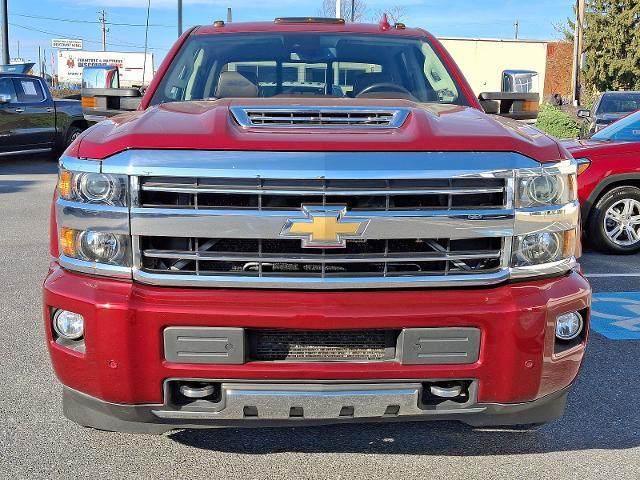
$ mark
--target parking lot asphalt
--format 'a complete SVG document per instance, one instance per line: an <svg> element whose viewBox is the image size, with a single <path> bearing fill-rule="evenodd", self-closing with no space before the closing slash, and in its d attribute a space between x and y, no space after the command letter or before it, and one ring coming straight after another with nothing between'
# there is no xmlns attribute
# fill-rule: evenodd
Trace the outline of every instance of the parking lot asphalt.
<svg viewBox="0 0 640 480"><path fill-rule="evenodd" d="M0 316L3 329L0 359L0 478L246 478L322 478L349 479L422 478L473 479L477 478L596 479L605 478L640 479L640 339L614 340L596 332L592 334L584 367L570 398L565 417L534 432L479 432L458 423L422 423L262 429L181 430L160 436L118 434L85 429L64 419L61 409L61 390L49 364L41 317L41 284L48 266L48 221L50 202L56 178L56 164L45 157L34 158L0 159ZM640 276L640 256L612 257L586 251L581 262L604 306L613 292L634 292L624 307L628 315L640 314L633 299L640 296ZM621 312L602 308L603 321L627 325L632 339L634 319L623 323Z"/></svg>

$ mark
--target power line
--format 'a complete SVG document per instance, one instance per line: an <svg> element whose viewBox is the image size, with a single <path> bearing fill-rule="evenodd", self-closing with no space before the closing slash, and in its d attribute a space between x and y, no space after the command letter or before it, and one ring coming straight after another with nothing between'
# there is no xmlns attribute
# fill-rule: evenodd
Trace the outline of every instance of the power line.
<svg viewBox="0 0 640 480"><path fill-rule="evenodd" d="M47 20L74 23L96 24L100 24L100 21L96 21L77 19L67 19L52 17L34 15L26 14L14 13L10 13L11 16L25 17L26 18ZM141 27L146 27L146 24L127 23L115 22L105 22L109 25L114 26ZM154 24L149 24L149 27L174 28L174 25Z"/></svg>
<svg viewBox="0 0 640 480"><path fill-rule="evenodd" d="M67 35L63 33L47 31L14 23L10 23L11 26L20 28L41 33L48 35L61 36ZM107 42L107 45L113 46L133 48L144 49L144 46L136 45L135 44L115 43ZM102 41L98 40L93 40L80 37L78 38L84 41L83 42L95 44L102 44ZM149 50L163 50L162 48L154 47L148 47Z"/></svg>

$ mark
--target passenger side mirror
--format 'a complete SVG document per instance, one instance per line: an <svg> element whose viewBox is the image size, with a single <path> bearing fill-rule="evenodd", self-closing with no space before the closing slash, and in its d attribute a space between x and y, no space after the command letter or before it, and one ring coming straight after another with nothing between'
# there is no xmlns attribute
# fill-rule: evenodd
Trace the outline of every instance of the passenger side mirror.
<svg viewBox="0 0 640 480"><path fill-rule="evenodd" d="M0 94L0 104L6 104L11 102L11 96L7 94Z"/></svg>
<svg viewBox="0 0 640 480"><path fill-rule="evenodd" d="M520 93L498 92L484 92L479 95L479 100L482 107L487 114L497 115L518 120L533 120L538 117L539 105L539 93Z"/></svg>
<svg viewBox="0 0 640 480"><path fill-rule="evenodd" d="M578 118L582 118L586 119L591 117L591 111L587 109L579 109L577 113Z"/></svg>

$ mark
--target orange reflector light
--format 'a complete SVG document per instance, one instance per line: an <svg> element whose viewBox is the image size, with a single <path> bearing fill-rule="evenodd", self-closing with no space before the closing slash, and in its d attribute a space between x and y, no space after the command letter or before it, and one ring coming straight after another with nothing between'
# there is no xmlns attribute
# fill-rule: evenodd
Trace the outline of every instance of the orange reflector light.
<svg viewBox="0 0 640 480"><path fill-rule="evenodd" d="M64 199L71 199L72 195L72 187L73 175L70 171L66 170L62 170L59 175L58 190L59 196Z"/></svg>
<svg viewBox="0 0 640 480"><path fill-rule="evenodd" d="M585 159L584 160L580 160L578 161L577 174L580 175L586 171L590 166L591 162Z"/></svg>
<svg viewBox="0 0 640 480"><path fill-rule="evenodd" d="M579 257L581 252L578 250L581 250L577 242L577 233L576 229L564 231L563 246L563 257L565 258L573 256Z"/></svg>
<svg viewBox="0 0 640 480"><path fill-rule="evenodd" d="M97 101L96 97L82 97L81 100L82 107L89 107L87 108L96 107L97 105Z"/></svg>
<svg viewBox="0 0 640 480"><path fill-rule="evenodd" d="M539 103L536 101L523 101L522 104L522 111L527 112L538 112L539 110Z"/></svg>
<svg viewBox="0 0 640 480"><path fill-rule="evenodd" d="M60 248L62 252L65 256L72 257L76 257L76 232L71 229L64 227L60 229L60 236L59 238Z"/></svg>

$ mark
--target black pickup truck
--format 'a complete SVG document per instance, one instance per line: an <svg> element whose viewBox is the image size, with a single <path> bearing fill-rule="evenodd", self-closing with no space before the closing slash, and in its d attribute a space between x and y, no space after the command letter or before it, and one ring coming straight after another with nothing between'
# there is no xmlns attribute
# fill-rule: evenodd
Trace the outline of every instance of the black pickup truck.
<svg viewBox="0 0 640 480"><path fill-rule="evenodd" d="M41 78L29 75L8 73L0 75L0 156L27 153L55 152L63 149L73 141L89 125L84 118L80 101L76 100L54 100L46 83Z"/></svg>

